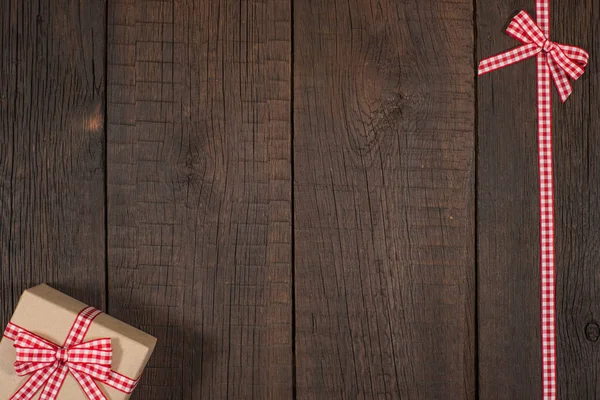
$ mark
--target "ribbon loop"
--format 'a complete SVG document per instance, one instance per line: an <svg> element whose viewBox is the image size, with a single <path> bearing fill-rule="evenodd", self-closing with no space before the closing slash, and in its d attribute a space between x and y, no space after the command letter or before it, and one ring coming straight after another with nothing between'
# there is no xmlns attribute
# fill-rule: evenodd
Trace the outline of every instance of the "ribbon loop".
<svg viewBox="0 0 600 400"><path fill-rule="evenodd" d="M541 52L545 53L546 62L549 67L554 82L562 102L566 100L573 91L568 77L576 81L584 72L589 56L586 51L578 47L565 45L553 42L545 35L540 28L525 11L520 11L512 20L506 30L508 35L524 44L514 49L483 60L479 64L478 74L482 75L491 71L511 65L537 55Z"/></svg>

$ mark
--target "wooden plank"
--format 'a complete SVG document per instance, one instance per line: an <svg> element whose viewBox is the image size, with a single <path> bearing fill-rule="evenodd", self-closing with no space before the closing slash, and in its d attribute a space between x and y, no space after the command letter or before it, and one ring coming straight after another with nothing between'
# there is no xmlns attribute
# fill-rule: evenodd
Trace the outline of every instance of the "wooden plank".
<svg viewBox="0 0 600 400"><path fill-rule="evenodd" d="M295 281L297 372L298 398L404 398L408 399L475 398L475 389L474 132L473 10L471 1L338 1L323 0L294 2L294 127Z"/></svg>
<svg viewBox="0 0 600 400"><path fill-rule="evenodd" d="M158 347L136 396L145 399L291 398L292 392L291 221L291 142L291 9L286 1L181 0L173 1L109 0L108 89L108 240L110 311L159 337Z"/></svg>
<svg viewBox="0 0 600 400"><path fill-rule="evenodd" d="M553 0L551 14L551 32L553 40L582 47L591 53L590 64L582 78L573 84L574 92L565 104L561 104L556 94L554 104L554 137L556 228L558 355L558 396L562 399L591 399L600 398L600 380L598 374L600 359L599 345L600 323L600 302L598 265L600 260L597 243L600 236L599 190L600 186L600 138L598 131L600 118L596 110L600 99L600 80L598 73L599 62L596 50L595 27L600 17L600 4L592 0Z"/></svg>
<svg viewBox="0 0 600 400"><path fill-rule="evenodd" d="M481 398L497 398L501 392L505 398L539 398L541 393L540 295L539 252L539 195L537 169L536 61L532 59L478 78L478 156L477 191L478 279L479 385ZM477 2L477 55L483 58L514 47L517 43L503 31L514 14L523 8L535 16L535 1L522 0L492 3L481 0Z"/></svg>
<svg viewBox="0 0 600 400"><path fill-rule="evenodd" d="M534 60L529 60L478 79L478 177L477 181L478 211L478 280L479 384L481 398L493 398L504 392L507 398L539 398L541 390L539 283L539 197L537 171L536 82ZM481 0L478 4L478 54L483 57L514 47L514 41L502 33L503 28L520 5L508 1L499 8Z"/></svg>
<svg viewBox="0 0 600 400"><path fill-rule="evenodd" d="M8 0L0 3L0 29L2 33L0 44L0 296L0 324L5 327L23 289L45 282L96 307L104 307L105 287L104 168L104 111L105 3L101 1L45 0Z"/></svg>
<svg viewBox="0 0 600 400"><path fill-rule="evenodd" d="M480 394L482 398L493 398L504 392L507 398L538 398L541 392L539 230L535 61L531 60L495 72L479 79L479 99L478 226L479 322ZM600 393L597 376L598 295L596 290L598 255L594 244L598 234L595 196L600 165L597 160L599 142L593 133L595 114L593 105L597 102L594 86L599 83L594 74L587 73L575 86L575 94L563 106L554 91L554 148L555 178L558 347L558 376L559 398L578 399L596 398ZM592 1L552 0L551 21L552 40L594 49L591 23L599 18L599 6ZM478 53L481 58L516 46L516 42L501 32L516 11L525 9L534 15L535 2L518 0L494 3L478 1ZM591 72L598 68L592 56Z"/></svg>

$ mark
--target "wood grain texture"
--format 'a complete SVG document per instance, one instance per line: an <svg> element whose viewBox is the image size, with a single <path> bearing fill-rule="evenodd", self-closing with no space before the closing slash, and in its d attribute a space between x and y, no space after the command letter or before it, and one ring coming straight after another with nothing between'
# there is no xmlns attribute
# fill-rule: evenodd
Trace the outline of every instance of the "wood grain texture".
<svg viewBox="0 0 600 400"><path fill-rule="evenodd" d="M535 60L530 60L479 78L478 218L479 330L480 398L522 399L539 398L541 391L539 237L539 194L538 183ZM598 190L599 163L596 156L599 152L594 107L598 100L596 93L598 63L593 55L595 30L592 25L599 19L599 5L591 1L556 0L551 2L551 39L559 42L580 46L592 52L591 63L584 77L574 84L574 94L562 105L554 90L554 141L558 346L558 377L559 399L594 399L600 395L598 380L598 321L599 315L597 286L600 281L597 269L600 254L597 250ZM514 47L516 42L503 34L503 29L514 14L524 8L534 16L534 2L520 1L478 2L478 51L480 58Z"/></svg>
<svg viewBox="0 0 600 400"><path fill-rule="evenodd" d="M499 70L478 79L478 162L477 166L478 302L478 324L479 386L481 399L522 399L539 398L541 391L540 313L539 306L540 279L539 268L539 196L537 170L536 82L535 60L531 59L513 66ZM523 9L535 16L535 3L531 1L515 0L490 3L482 0L477 2L478 52L480 59L516 46L515 40L504 34L504 29L514 14Z"/></svg>
<svg viewBox="0 0 600 400"><path fill-rule="evenodd" d="M551 16L551 32L553 40L582 47L592 54L584 77L573 84L574 92L565 104L561 104L557 95L554 102L554 159L555 165L557 293L558 347L558 367L559 399L600 399L600 327L600 273L598 268L600 264L600 173L600 117L597 111L600 100L600 87L598 49L598 22L600 18L600 3L590 0L556 0L552 3Z"/></svg>
<svg viewBox="0 0 600 400"><path fill-rule="evenodd" d="M100 1L44 0L7 0L0 2L0 137L0 296L0 325L5 326L22 291L41 282L45 282L96 307L103 307L105 288L104 171L103 167L104 111L105 3Z"/></svg>
<svg viewBox="0 0 600 400"><path fill-rule="evenodd" d="M168 1L129 1L113 0L109 1L108 88L108 239L110 312L157 336L159 343L136 397L142 399L241 399L260 398L283 399L292 397L291 198L291 82L291 10L287 1L180 0Z"/></svg>
<svg viewBox="0 0 600 400"><path fill-rule="evenodd" d="M319 1L294 1L294 127L295 286L297 371L297 398L383 398L394 399L475 398L474 227L474 128L473 13L471 1Z"/></svg>

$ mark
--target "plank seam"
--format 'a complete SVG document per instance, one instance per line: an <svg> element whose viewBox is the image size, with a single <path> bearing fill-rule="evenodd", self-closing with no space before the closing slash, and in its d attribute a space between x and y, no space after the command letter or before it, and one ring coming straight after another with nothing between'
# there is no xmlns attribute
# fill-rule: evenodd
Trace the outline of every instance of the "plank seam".
<svg viewBox="0 0 600 400"><path fill-rule="evenodd" d="M290 170L291 178L290 182L291 188L290 204L291 210L291 219L290 226L291 232L290 236L291 240L291 292L292 302L291 306L292 318L291 334L292 338L292 395L293 399L297 399L297 356L296 333L296 312L295 267L295 191L294 184L295 180L294 139L295 130L294 119L294 102L295 98L294 85L294 50L295 46L294 27L294 0L290 0Z"/></svg>
<svg viewBox="0 0 600 400"><path fill-rule="evenodd" d="M105 269L104 294L104 308L107 313L109 312L109 273L108 222L108 152L107 148L108 144L108 92L109 88L108 81L108 60L109 54L108 50L109 8L108 4L110 0L105 0L105 43L104 72L105 81L104 100L104 134L103 151L104 173L104 230L105 250L104 254L105 256L104 265Z"/></svg>
<svg viewBox="0 0 600 400"><path fill-rule="evenodd" d="M473 0L473 52L474 100L474 129L475 127L473 152L474 156L474 190L473 197L474 203L473 205L474 221L474 300L473 304L474 310L474 380L475 398L480 398L480 373L479 368L480 364L479 351L479 279L478 273L479 269L479 256L478 252L479 246L478 226L479 222L478 213L478 182L478 160L479 127L478 110L479 108L477 74L478 54L477 49L478 45L477 4L477 0Z"/></svg>
<svg viewBox="0 0 600 400"><path fill-rule="evenodd" d="M15 156L16 152L15 139L17 137L15 134L16 129L17 113L18 108L17 103L18 96L15 95L14 103L13 122L13 138L11 146L10 193L9 233L8 235L9 243L9 247L7 259L8 263L8 268L7 268L10 285L10 308L11 312L15 310L17 300L15 298L14 287L13 282L15 281L12 270L13 262L12 250L13 248L13 231L14 209L14 194ZM15 93L16 91L19 79L19 68L15 68ZM17 35L15 39L15 53L18 54L19 42L19 35ZM12 0L9 3L9 20L11 19L12 13ZM18 17L17 19L17 27L18 25Z"/></svg>

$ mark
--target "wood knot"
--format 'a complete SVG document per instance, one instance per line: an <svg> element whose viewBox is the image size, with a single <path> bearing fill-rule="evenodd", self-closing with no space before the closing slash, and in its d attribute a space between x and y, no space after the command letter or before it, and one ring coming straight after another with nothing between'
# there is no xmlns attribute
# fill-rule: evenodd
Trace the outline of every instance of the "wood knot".
<svg viewBox="0 0 600 400"><path fill-rule="evenodd" d="M349 146L360 159L361 165L368 165L375 159L375 155L388 152L391 146L389 142L393 139L394 133L398 131L405 103L400 89L402 72L395 53L389 50L394 48L383 33L375 32L369 37L364 39L365 43L352 59L347 61L353 70L346 85L346 101L342 103L343 110L342 115L351 121L349 135Z"/></svg>
<svg viewBox="0 0 600 400"><path fill-rule="evenodd" d="M207 163L206 156L200 144L193 141L188 144L188 149L182 153L177 162L177 167L174 172L175 174L173 180L180 188L186 188L186 190L195 189L199 189L207 179L206 174Z"/></svg>
<svg viewBox="0 0 600 400"><path fill-rule="evenodd" d="M585 334L587 339L592 342L596 342L600 337L600 326L595 322L590 322L586 325L585 330Z"/></svg>
<svg viewBox="0 0 600 400"><path fill-rule="evenodd" d="M99 131L103 128L104 124L104 116L102 108L100 103L97 103L95 107L87 112L84 118L84 127L86 131L90 132L94 132Z"/></svg>

